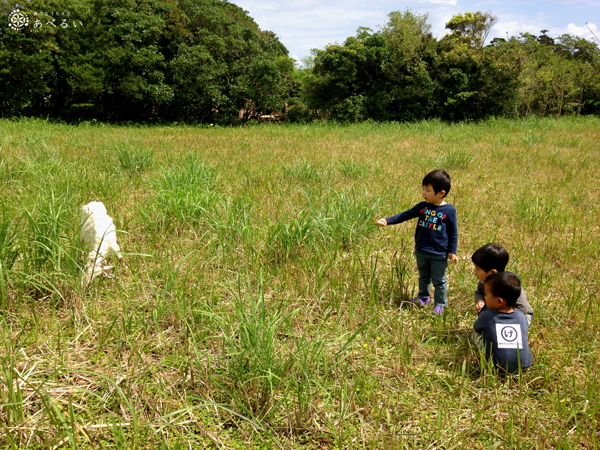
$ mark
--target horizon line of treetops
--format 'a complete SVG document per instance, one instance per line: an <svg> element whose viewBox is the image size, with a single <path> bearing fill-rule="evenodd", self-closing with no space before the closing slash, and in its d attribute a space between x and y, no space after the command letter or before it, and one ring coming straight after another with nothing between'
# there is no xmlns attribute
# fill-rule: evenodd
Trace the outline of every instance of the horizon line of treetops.
<svg viewBox="0 0 600 450"><path fill-rule="evenodd" d="M17 4L0 6L0 117L46 117L69 121L90 120L148 122L178 121L192 123L238 124L270 114L291 122L322 120L354 122L368 119L378 121L412 121L437 118L448 121L480 120L490 116L511 117L600 113L600 49L596 43L566 34L551 38L544 29L538 36L527 33L485 42L497 19L491 12L470 12L456 15L445 25L449 32L439 40L432 36L427 14L396 11L389 13L387 22L377 31L362 27L342 44L332 44L317 50L299 66L273 32L261 30L245 10L224 0L66 0L31 0L19 8L24 17L37 19L16 24L11 14ZM37 20L53 13L68 17L76 26L51 26L50 21Z"/></svg>

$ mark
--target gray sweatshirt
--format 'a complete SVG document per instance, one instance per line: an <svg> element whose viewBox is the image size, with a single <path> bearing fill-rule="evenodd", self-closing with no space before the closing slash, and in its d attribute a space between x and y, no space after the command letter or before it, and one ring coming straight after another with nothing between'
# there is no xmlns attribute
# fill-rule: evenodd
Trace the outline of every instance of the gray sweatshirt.
<svg viewBox="0 0 600 450"><path fill-rule="evenodd" d="M525 292L521 287L521 293L514 308L514 309L522 312L523 314L528 315L528 314L533 316L534 310L528 302ZM480 300L484 301L485 293L484 286L484 282L478 281L477 288L475 292L475 304ZM485 305L482 310L487 308Z"/></svg>

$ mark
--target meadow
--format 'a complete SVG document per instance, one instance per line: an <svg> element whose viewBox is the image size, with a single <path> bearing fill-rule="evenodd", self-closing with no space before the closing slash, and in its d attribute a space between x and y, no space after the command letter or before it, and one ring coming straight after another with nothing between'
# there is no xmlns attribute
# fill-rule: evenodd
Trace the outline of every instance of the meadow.
<svg viewBox="0 0 600 450"><path fill-rule="evenodd" d="M194 449L456 449L588 449L600 447L600 312L598 278L600 271L600 117L574 117L561 119L490 120L474 124L448 124L432 121L410 124L355 124L265 125L237 128L174 126L65 125L36 120L0 121L0 447L10 449ZM535 315L528 335L535 365L515 377L498 377L467 341L476 315L471 254L488 241L503 244L512 255L508 268L521 276ZM414 221L381 229L374 220L401 212L420 201L421 180L429 170L446 169L454 181L447 200L458 209L460 262L447 270L449 306L441 318L405 302L415 295ZM115 221L124 261L116 264L112 278L99 278L86 288L80 284L84 253L78 237L82 204L101 200Z"/></svg>

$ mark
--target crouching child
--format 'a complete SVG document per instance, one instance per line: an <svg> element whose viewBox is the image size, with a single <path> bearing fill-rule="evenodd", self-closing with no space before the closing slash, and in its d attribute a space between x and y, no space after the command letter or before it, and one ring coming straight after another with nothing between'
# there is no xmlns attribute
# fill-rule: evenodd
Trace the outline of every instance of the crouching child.
<svg viewBox="0 0 600 450"><path fill-rule="evenodd" d="M487 308L485 305L485 294L484 283L486 279L490 274L504 271L509 260L509 255L506 249L499 244L489 243L479 248L472 256L472 261L474 265L474 272L478 279L477 288L475 292L475 301L478 313ZM527 300L525 292L521 287L521 293L513 309L523 312L528 320L530 326L535 312Z"/></svg>
<svg viewBox="0 0 600 450"><path fill-rule="evenodd" d="M488 275L484 282L485 294L485 305L488 307L480 312L473 326L475 332L472 335L472 339L486 359L493 362L502 373L514 373L531 366L532 360L528 342L528 321L523 312L513 309L521 293L521 283L519 277L511 272L499 272Z"/></svg>

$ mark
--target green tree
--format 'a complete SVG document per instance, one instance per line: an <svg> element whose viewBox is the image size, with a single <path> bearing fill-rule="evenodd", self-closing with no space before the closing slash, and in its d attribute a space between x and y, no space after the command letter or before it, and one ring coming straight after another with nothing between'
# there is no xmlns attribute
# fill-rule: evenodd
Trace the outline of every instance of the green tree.
<svg viewBox="0 0 600 450"><path fill-rule="evenodd" d="M460 43L442 39L438 51L437 64L432 69L436 83L438 104L436 108L438 116L446 120L474 120L483 119L489 116L508 116L513 114L516 109L516 103L518 84L517 74L508 66L499 62L485 52L481 53Z"/></svg>
<svg viewBox="0 0 600 450"><path fill-rule="evenodd" d="M445 26L445 27L453 32L449 38L464 42L470 46L478 50L482 49L491 29L498 19L490 12L482 12L478 11L474 13L468 12L454 16Z"/></svg>
<svg viewBox="0 0 600 450"><path fill-rule="evenodd" d="M385 110L385 91L382 87L383 73L381 67L381 62L386 51L386 43L380 33L374 33L370 30L365 28L359 28L357 36L348 38L343 45L336 44L327 46L324 50L316 51L314 58L314 65L310 85L306 86L307 101L311 109L319 110L325 119L329 117L343 121L353 121L369 117L379 117Z"/></svg>
<svg viewBox="0 0 600 450"><path fill-rule="evenodd" d="M236 120L240 110L250 103L257 112L282 108L288 94L293 65L285 48L273 33L261 30L245 11L233 4L219 0L68 0L64 2L52 0L33 0L25 5L24 11L30 18L39 17L50 12L68 13L66 26L51 27L44 19L40 28L28 27L17 31L8 29L6 15L0 17L0 28L7 30L0 38L0 82L8 88L0 93L0 115L28 114L67 118L80 117L85 111L89 117L122 120L167 119L230 122Z"/></svg>
<svg viewBox="0 0 600 450"><path fill-rule="evenodd" d="M382 34L388 45L389 54L386 62L388 73L398 70L416 63L420 60L419 55L420 50L426 40L432 37L430 31L431 27L427 22L428 14L416 14L407 9L405 12L396 11L389 14L389 21L382 29Z"/></svg>
<svg viewBox="0 0 600 450"><path fill-rule="evenodd" d="M503 42L499 42L486 48L487 53L501 65L515 72L519 82L517 102L519 114L559 115L598 112L600 104L600 50L592 43L583 39L565 35L555 38L546 35L544 29L540 37L525 33Z"/></svg>
<svg viewBox="0 0 600 450"><path fill-rule="evenodd" d="M517 89L516 73L461 41L446 39L438 42L430 34L426 16L407 11L390 13L388 22L377 34L360 27L356 37L348 38L343 45L332 45L321 51L316 52L312 82L306 91L312 106L322 112L325 116L347 121L368 118L379 120L398 120L405 121L439 117L449 120L479 119L491 115L504 115L514 112Z"/></svg>
<svg viewBox="0 0 600 450"><path fill-rule="evenodd" d="M387 107L387 118L395 120L417 120L429 117L435 105L434 96L435 87L431 75L431 64L435 59L436 43L430 32L431 27L427 22L428 14L421 15L407 10L403 12L396 11L389 14L389 20L382 30L382 36L386 41L388 50L382 63L382 69L386 79L386 86L389 100Z"/></svg>
<svg viewBox="0 0 600 450"><path fill-rule="evenodd" d="M237 117L241 109L270 110L282 108L285 100L281 81L289 78L289 72L294 69L292 62L287 56L287 51L274 34L269 32L262 32L245 11L233 4L216 0L180 0L179 5L188 21L180 34L184 36L169 66L169 74L175 88L175 108L186 116L193 116L199 120L229 121L231 117Z"/></svg>

